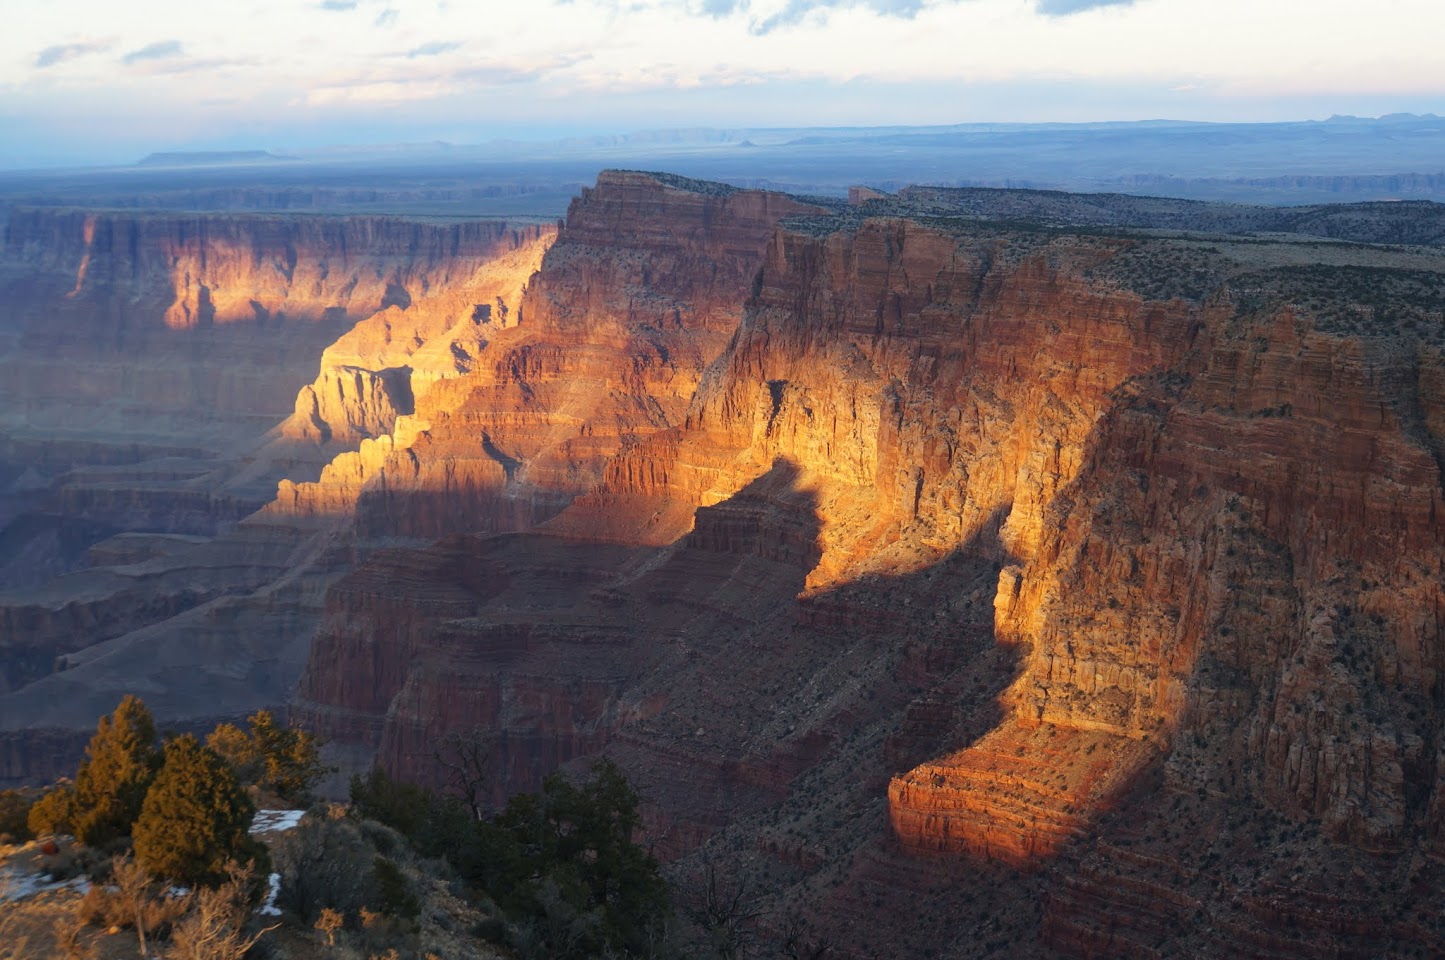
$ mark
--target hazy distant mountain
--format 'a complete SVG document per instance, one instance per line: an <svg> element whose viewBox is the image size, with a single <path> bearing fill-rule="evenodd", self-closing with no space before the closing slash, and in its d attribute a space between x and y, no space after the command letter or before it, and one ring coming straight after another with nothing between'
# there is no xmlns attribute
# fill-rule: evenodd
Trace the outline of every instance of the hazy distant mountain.
<svg viewBox="0 0 1445 960"><path fill-rule="evenodd" d="M208 166L298 161L297 157L274 154L263 150L239 150L237 151L194 151L160 152L150 154L139 161L137 166Z"/></svg>
<svg viewBox="0 0 1445 960"><path fill-rule="evenodd" d="M576 192L605 168L660 170L742 186L842 197L852 184L890 192L911 184L953 187L1001 187L1120 193L1273 204L1308 204L1338 200L1445 199L1445 119L1434 115L1395 114L1379 118L1336 116L1323 120L1270 123L1216 123L1169 121L1030 124L973 123L938 126L735 128L685 128L531 141L423 142L339 146L304 150L167 151L152 154L135 166L105 170L53 170L0 173L0 208L7 203L92 204L202 210L246 209L557 217Z"/></svg>

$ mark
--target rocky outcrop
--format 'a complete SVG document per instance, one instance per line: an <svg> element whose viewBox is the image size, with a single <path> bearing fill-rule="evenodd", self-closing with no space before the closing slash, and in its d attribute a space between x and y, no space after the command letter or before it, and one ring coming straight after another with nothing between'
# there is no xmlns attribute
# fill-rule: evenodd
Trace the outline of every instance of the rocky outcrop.
<svg viewBox="0 0 1445 960"><path fill-rule="evenodd" d="M20 210L11 218L0 266L0 399L0 542L5 548L0 595L0 660L5 664L0 736L8 744L0 780L28 776L25 743L69 743L124 691L141 693L166 723L187 724L284 705L322 608L323 589L345 570L351 553L331 545L332 524L295 517L248 517L271 500L278 477L312 478L334 454L370 434L389 436L393 420L438 378L463 373L489 327L514 322L521 288L555 231L554 226L402 218L88 213L62 210ZM313 401L308 433L288 417L299 389Z"/></svg>
<svg viewBox="0 0 1445 960"><path fill-rule="evenodd" d="M522 530L552 515L599 480L604 466L622 447L679 422L703 372L731 336L773 226L781 217L821 211L782 195L745 191L659 175L609 172L573 203L560 236L547 252L519 305L503 301L483 329L488 340L466 359L465 370L415 392L414 414L396 419L394 430L333 461L316 484L282 485L273 511L306 515L347 513L355 508L361 536L436 537L455 530Z"/></svg>
<svg viewBox="0 0 1445 960"><path fill-rule="evenodd" d="M535 534L438 546L415 559L421 569L458 550L483 574L441 603L385 587L409 561L361 571L375 596L358 624L342 602L317 643L299 707L321 728L369 747L388 766L426 778L435 729L479 725L497 739L493 773L499 792L534 783L547 764L605 751L642 782L660 848L681 860L710 837L764 851L767 868L738 855L736 868L794 875L792 894L837 920L857 905L807 872L847 884L899 869L873 838L886 831L912 854L981 857L1033 871L1055 886L1038 921L1051 947L1082 955L1162 955L1238 942L1264 956L1336 927L1375 951L1426 919L1403 912L1366 930L1347 904L1285 910L1292 890L1379 851L1426 853L1436 844L1438 716L1429 699L1440 653L1440 355L1428 295L1387 323L1378 296L1439 284L1436 254L1290 242L1007 227L940 217L947 193L860 200L851 215L785 221L776 228L740 321L682 413L658 418L590 458L573 445L566 475L601 479ZM1270 834L1257 870L1221 883L1219 870L1169 866L1183 809L1198 817L1191 861L1233 862L1242 842L1229 817ZM496 463L519 492L555 483L554 449L538 446ZM590 342L614 323L607 308L544 311L538 321ZM574 289L565 230L527 296ZM339 663L379 662L363 697L334 686ZM491 426L510 407L472 393L467 418ZM1189 205L1145 209L1110 216L1183 217ZM1168 929L1184 915L1210 918L1171 942ZM616 302L600 278L580 304ZM1281 842L1281 824L1313 824L1314 833ZM1258 214L1205 210L1203 223ZM658 380L641 379L632 395L658 396ZM1117 834L1127 822L1143 839L1126 845ZM1348 233L1349 214L1318 221Z"/></svg>
<svg viewBox="0 0 1445 960"><path fill-rule="evenodd" d="M347 446L314 482L283 482L277 501L236 527L234 536L289 545L310 572L268 584L269 617L304 608L319 622L292 707L345 760L444 786L444 733L483 737L494 803L566 764L609 755L639 786L651 841L681 879L719 868L754 884L769 911L846 935L845 955L1200 956L1384 955L1439 947L1438 866L1445 813L1439 686L1445 562L1445 358L1440 331L1445 268L1435 247L1371 247L1374 240L1430 242L1439 212L1411 206L1277 212L1124 198L920 189L835 207L655 175L610 172L578 200L515 306L459 317L443 295L424 330L426 296L392 304L338 346L276 443ZM131 633L82 652L44 688L57 700L67 676L125 660ZM205 596L177 619L238 632L261 615ZM282 673L304 642L265 648ZM173 548L132 562L165 566ZM1351 240L1291 239L1291 230Z"/></svg>
<svg viewBox="0 0 1445 960"><path fill-rule="evenodd" d="M392 433L397 417L414 413L418 402L437 380L468 375L496 331L515 326L521 315L521 297L556 234L553 227L511 228L510 235L478 256L449 258L454 274L425 281L418 293L395 294L385 308L361 320L322 353L320 377L297 394L295 414L279 428L282 437L345 447Z"/></svg>

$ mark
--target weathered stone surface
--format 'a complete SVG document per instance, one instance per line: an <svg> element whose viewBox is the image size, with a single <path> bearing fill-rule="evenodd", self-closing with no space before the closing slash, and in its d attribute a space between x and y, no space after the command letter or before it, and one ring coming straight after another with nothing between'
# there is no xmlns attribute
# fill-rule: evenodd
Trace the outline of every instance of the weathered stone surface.
<svg viewBox="0 0 1445 960"><path fill-rule="evenodd" d="M599 480L604 466L623 446L679 422L706 366L718 355L738 322L743 303L775 223L782 217L820 210L782 195L726 189L647 174L607 172L572 205L561 234L547 252L518 305L509 303L505 322L495 318L462 369L416 394L414 415L396 418L394 430L333 461L316 484L283 484L272 510L310 515L356 512L361 536L439 537L451 531L524 529L552 515Z"/></svg>
<svg viewBox="0 0 1445 960"><path fill-rule="evenodd" d="M392 680L393 700L364 709L364 736L390 765L425 776L426 717L471 718L550 763L605 750L646 784L660 849L682 856L711 835L763 837L779 869L817 871L830 861L822 837L840 838L862 865L870 842L817 819L860 800L785 800L807 783L838 791L845 769L880 793L884 757L925 761L892 779L886 820L905 850L991 858L1058 878L1042 928L1053 947L1089 956L1219 952L1234 938L1261 957L1348 921L1349 909L1283 912L1273 905L1321 864L1434 845L1435 711L1427 702L1439 658L1440 416L1420 386L1440 383L1439 348L1396 328L1354 329L1303 293L1250 304L1248 290L1308 254L1289 243L1204 247L1199 241L969 229L890 216L778 229L735 335L702 379L685 415L618 449L595 487L545 526L549 538L507 541L504 570L526 569L535 553L583 558L601 542L633 552L554 595L526 576L458 620L439 612L428 629L380 608L368 629L432 637ZM1249 824L1316 822L1313 838L1279 850L1234 886L1141 866L1179 842L1166 814L1184 799ZM1185 263L1197 255L1217 285L1208 296L1149 299L1132 264L1163 251ZM824 670L829 641L870 684L841 684L815 713L810 684L776 683L779 663ZM1129 816L1146 824L1141 850L1083 870L1073 858ZM1348 934L1376 951L1418 920L1398 917ZM1217 819L1200 827L1199 857L1239 856ZM500 783L531 784L539 773L502 748L494 771ZM777 731L721 718L760 711L810 718ZM1093 922L1072 912L1091 898L1114 903L1121 920ZM908 616L935 577L963 592ZM582 650L627 626L634 633L594 663ZM846 895L799 893L823 913L845 909ZM1198 912L1211 919L1173 939L1169 918ZM959 658L985 639L999 642L1002 661ZM453 666L475 656L485 680L459 679ZM800 835L760 826L788 809ZM768 664L763 677L736 665L740 650ZM975 574L942 573L953 553ZM1171 283L1167 261L1144 287ZM994 572L987 592L977 589L979 565ZM510 697L546 708L502 709ZM866 584L892 583L884 602ZM860 653L861 637L889 652ZM744 695L735 673L757 677Z"/></svg>
<svg viewBox="0 0 1445 960"><path fill-rule="evenodd" d="M390 308L338 348L280 443L349 437L318 482L283 484L277 501L236 529L262 539L288 529L313 572L278 590L319 620L293 707L349 765L373 762L440 786L434 751L443 732L476 729L489 739L493 801L599 753L616 759L641 790L649 838L680 879L714 866L754 883L770 912L840 934L845 956L1377 956L1440 951L1439 867L1445 815L1440 705L1445 419L1439 250L1124 230L1317 229L1355 242L1376 239L1369 209L1283 215L1155 201L1010 193L996 212L1073 225L987 222L988 195L931 190L867 199L827 214L798 200L645 174L610 173L576 203L510 319L463 343L440 321L422 348L376 343L399 309ZM443 370L407 407L385 370ZM1381 214L1418 240L1431 210ZM82 659L79 671L126 647L124 636ZM435 342L461 363L422 364ZM207 602L180 617L225 616Z"/></svg>
<svg viewBox="0 0 1445 960"><path fill-rule="evenodd" d="M180 726L244 714L262 706L284 709L321 610L324 590L350 563L350 551L332 546L331 518L249 516L270 501L278 477L314 478L324 462L370 431L388 436L396 409L439 377L461 371L487 320L504 326L555 227L377 217L132 214L23 209L10 217L0 269L0 517L0 739L7 743L0 779L31 778L55 767L43 744L70 744L125 692L141 693L163 722ZM322 370L310 435L284 420L320 364ZM343 370L352 372L357 395L335 392ZM38 744L35 764L26 762L28 742Z"/></svg>

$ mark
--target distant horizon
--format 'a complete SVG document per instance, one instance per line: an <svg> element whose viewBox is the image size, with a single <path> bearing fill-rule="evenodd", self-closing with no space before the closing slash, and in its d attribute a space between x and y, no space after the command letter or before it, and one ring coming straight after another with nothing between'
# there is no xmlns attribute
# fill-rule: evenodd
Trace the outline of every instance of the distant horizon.
<svg viewBox="0 0 1445 960"><path fill-rule="evenodd" d="M520 131L514 136L497 136L472 141L435 138L317 142L263 142L226 138L194 144L157 144L151 149L88 159L72 156L31 163L13 163L0 153L0 173L55 172L144 167L157 157L198 158L213 154L219 161L226 156L256 155L256 163L319 161L382 157L399 152L481 151L503 147L541 148L584 145L621 147L664 142L668 145L704 142L705 135L720 135L713 143L725 144L724 135L851 133L864 136L885 131L895 134L995 129L1016 131L1161 127L1238 126L1258 128L1350 122L1425 121L1443 118L1434 112L1393 111L1372 116L1342 113L1274 120L1193 119L1160 116L1132 119L1054 120L968 120L922 124L706 124L608 129L592 127ZM1361 170L1357 173L1445 173L1445 153L1436 170Z"/></svg>
<svg viewBox="0 0 1445 960"><path fill-rule="evenodd" d="M389 0L242 0L218 6L175 0L139 0L122 6L93 0L12 0L8 29L0 39L0 168L117 164L162 151L247 149L308 150L337 145L551 139L650 129L923 126L958 123L1131 122L1167 117L1181 122L1250 123L1445 111L1445 60L1437 52L1445 11L1437 0L1395 0L1372 9L1352 0L1031 0L539 0L527 5L396 4Z"/></svg>

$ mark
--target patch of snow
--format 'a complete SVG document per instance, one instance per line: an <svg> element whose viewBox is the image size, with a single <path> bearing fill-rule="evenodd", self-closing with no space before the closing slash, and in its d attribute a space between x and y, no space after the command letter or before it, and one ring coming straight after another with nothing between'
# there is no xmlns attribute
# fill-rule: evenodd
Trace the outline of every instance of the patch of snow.
<svg viewBox="0 0 1445 960"><path fill-rule="evenodd" d="M72 888L83 893L89 890L89 883L83 875L63 881L54 881L51 874L43 872L25 872L12 867L0 868L0 902L19 900L43 893Z"/></svg>
<svg viewBox="0 0 1445 960"><path fill-rule="evenodd" d="M268 884L266 898L262 906L258 908L257 913L266 916L281 916L282 912L276 905L276 901L279 894L281 875L274 872L268 875Z"/></svg>
<svg viewBox="0 0 1445 960"><path fill-rule="evenodd" d="M285 832L296 828L305 814L305 810L258 810L248 831L252 834L272 832Z"/></svg>

